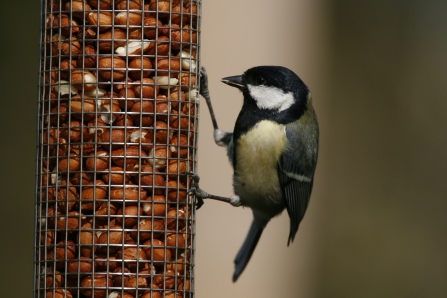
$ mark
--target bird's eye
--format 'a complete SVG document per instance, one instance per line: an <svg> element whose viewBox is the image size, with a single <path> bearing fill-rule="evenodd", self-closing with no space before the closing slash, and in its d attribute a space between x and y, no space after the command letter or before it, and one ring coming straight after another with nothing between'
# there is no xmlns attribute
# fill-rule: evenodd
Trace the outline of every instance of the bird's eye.
<svg viewBox="0 0 447 298"><path fill-rule="evenodd" d="M267 82L266 81L262 76L258 76L260 77L257 77L256 82L258 85L263 85Z"/></svg>

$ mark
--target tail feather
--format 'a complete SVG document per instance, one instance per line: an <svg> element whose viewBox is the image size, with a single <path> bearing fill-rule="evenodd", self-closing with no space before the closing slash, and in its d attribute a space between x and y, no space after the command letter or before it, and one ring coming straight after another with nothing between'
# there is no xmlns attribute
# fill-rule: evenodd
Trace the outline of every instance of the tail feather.
<svg viewBox="0 0 447 298"><path fill-rule="evenodd" d="M255 221L253 221L248 234L245 240L234 261L236 266L235 271L233 277L233 281L235 283L244 270L250 259L263 231L263 227L261 227L255 224Z"/></svg>

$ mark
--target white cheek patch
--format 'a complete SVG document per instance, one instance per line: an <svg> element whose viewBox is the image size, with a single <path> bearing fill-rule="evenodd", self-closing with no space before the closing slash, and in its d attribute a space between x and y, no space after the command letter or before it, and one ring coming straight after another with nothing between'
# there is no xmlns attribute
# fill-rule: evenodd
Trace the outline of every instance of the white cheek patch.
<svg viewBox="0 0 447 298"><path fill-rule="evenodd" d="M277 110L280 112L289 108L294 102L294 98L292 92L284 93L282 90L275 87L267 86L256 86L248 84L247 86L252 97L256 102L258 107L261 109Z"/></svg>

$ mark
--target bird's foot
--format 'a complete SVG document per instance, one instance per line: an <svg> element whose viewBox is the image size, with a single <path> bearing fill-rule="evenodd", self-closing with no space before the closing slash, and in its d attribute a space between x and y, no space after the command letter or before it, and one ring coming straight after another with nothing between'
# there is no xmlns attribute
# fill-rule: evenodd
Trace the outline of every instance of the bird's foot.
<svg viewBox="0 0 447 298"><path fill-rule="evenodd" d="M236 207L241 206L242 204L240 199L238 196L234 196L230 198L226 197L218 196L210 194L202 190L199 186L200 177L197 174L193 173L186 173L190 175L193 177L192 186L189 190L188 193L189 195L193 195L197 198L197 202L196 204L198 210L204 203L203 199L211 199L218 200L224 202L226 202Z"/></svg>
<svg viewBox="0 0 447 298"><path fill-rule="evenodd" d="M204 204L204 200L203 200L208 194L201 189L200 190L199 184L200 178L197 174L189 172L187 174L192 176L192 186L188 191L188 195L194 195L196 199L196 209L200 209L200 207Z"/></svg>

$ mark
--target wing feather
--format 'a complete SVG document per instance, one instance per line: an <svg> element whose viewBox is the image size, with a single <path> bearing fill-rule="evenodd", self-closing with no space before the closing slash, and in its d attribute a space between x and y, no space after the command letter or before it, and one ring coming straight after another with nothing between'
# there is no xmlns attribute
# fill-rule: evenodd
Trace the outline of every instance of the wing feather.
<svg viewBox="0 0 447 298"><path fill-rule="evenodd" d="M286 130L286 135L288 139L289 145L285 152L281 156L278 165L278 173L279 179L283 193L288 214L290 218L290 231L288 241L288 245L293 241L306 211L309 201L313 184L313 178L316 161L316 156L308 153L301 139Z"/></svg>

